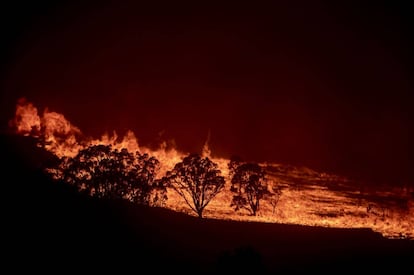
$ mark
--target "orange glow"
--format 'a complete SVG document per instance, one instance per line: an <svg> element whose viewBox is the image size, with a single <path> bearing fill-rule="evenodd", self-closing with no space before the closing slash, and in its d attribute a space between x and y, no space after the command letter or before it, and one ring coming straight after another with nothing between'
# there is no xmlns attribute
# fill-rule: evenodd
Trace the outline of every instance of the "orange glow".
<svg viewBox="0 0 414 275"><path fill-rule="evenodd" d="M214 156L209 146L209 135L201 151L203 158L207 156L217 163L227 181L224 190L215 197L205 210L204 217L209 218L226 219L263 222L299 224L306 225L349 228L370 228L388 238L405 238L414 239L414 199L412 195L414 190L407 188L393 188L389 186L361 187L362 183L354 182L342 177L325 173L320 173L305 167L295 167L274 163L260 163L266 170L270 189L273 185L281 190L281 195L276 206L271 201L263 200L257 216L250 216L241 212L235 212L230 206L232 195L230 191L228 164L229 160ZM10 123L18 134L43 138L44 148L59 157L73 157L82 149L92 145L111 145L115 149L126 149L131 152L139 151L155 157L160 161L161 166L158 178L162 177L165 173L173 168L176 163L180 162L187 153L179 151L175 148L169 148L165 142L155 150L140 145L133 131L128 131L124 137L120 138L115 132L111 135L105 134L99 139L87 138L61 114L45 110L40 117L37 108L31 103L21 98L17 104L15 117ZM173 190L167 190L169 196L164 207L194 215L190 209L178 195Z"/></svg>
<svg viewBox="0 0 414 275"><path fill-rule="evenodd" d="M27 136L29 135L33 135L33 132L39 133L41 126L41 120L38 114L37 108L31 103L27 102L25 98L21 98L18 102L16 108L15 117L10 124L16 128L16 132Z"/></svg>

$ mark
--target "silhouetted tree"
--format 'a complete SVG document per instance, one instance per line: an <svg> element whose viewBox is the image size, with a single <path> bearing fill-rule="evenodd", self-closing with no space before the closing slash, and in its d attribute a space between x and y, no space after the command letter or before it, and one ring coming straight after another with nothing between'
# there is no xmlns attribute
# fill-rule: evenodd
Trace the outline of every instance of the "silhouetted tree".
<svg viewBox="0 0 414 275"><path fill-rule="evenodd" d="M169 171L164 179L185 201L188 206L201 218L204 210L208 204L222 189L224 187L225 181L224 177L220 175L221 171L218 169L218 165L207 157L203 158L198 154L190 154L182 160L183 161L176 164L172 171Z"/></svg>
<svg viewBox="0 0 414 275"><path fill-rule="evenodd" d="M234 194L231 204L231 207L234 207L236 212L241 209L245 209L249 211L251 215L255 216L256 215L260 205L260 201L268 192L267 187L267 183L265 179L265 171L259 164L255 163L244 163L240 164L237 164L234 169L233 175L231 179L231 190Z"/></svg>
<svg viewBox="0 0 414 275"><path fill-rule="evenodd" d="M167 199L166 194L166 189L160 181L156 181L156 175L159 169L160 165L159 161L155 157L151 157L147 154L141 154L137 152L136 155L136 162L129 163L129 167L131 167L128 178L134 179L128 184L129 190L130 199L135 202L147 204L151 204L151 202L155 202L157 204ZM156 192L154 197L152 201L150 201L151 195L154 191Z"/></svg>
<svg viewBox="0 0 414 275"><path fill-rule="evenodd" d="M79 190L93 196L101 198L122 199L128 199L134 202L145 204L150 204L151 193L154 188L165 191L165 188L158 183L155 183L155 177L159 166L159 162L156 158L151 157L147 154L131 153L126 149L116 150L112 150L111 145L93 145L81 150L74 158L65 158L60 167L60 176L64 181L77 186Z"/></svg>

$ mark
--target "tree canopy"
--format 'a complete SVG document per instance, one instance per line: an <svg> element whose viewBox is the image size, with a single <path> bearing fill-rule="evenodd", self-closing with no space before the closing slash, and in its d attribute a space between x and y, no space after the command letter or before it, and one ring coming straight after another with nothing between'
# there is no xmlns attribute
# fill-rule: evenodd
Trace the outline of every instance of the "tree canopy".
<svg viewBox="0 0 414 275"><path fill-rule="evenodd" d="M231 192L234 193L231 205L237 211L243 209L248 210L251 215L255 216L260 206L260 201L268 192L268 188L265 176L265 171L258 163L244 163L239 159L231 159L228 165L231 178Z"/></svg>
<svg viewBox="0 0 414 275"><path fill-rule="evenodd" d="M225 180L218 168L219 166L207 157L203 158L198 154L190 154L184 158L182 162L177 163L173 169L167 173L165 179L170 187L172 187L185 201L188 206L202 219L204 209L209 203L223 188L225 184Z"/></svg>
<svg viewBox="0 0 414 275"><path fill-rule="evenodd" d="M126 149L117 150L113 150L110 145L92 145L80 151L75 157L63 159L57 172L60 173L60 177L66 182L75 185L81 191L95 197L117 199L127 199L133 202L145 204L150 204L152 191L156 189L166 190L155 178L159 168L159 161L154 157L136 152L135 154L130 152ZM165 196L156 196L155 199L165 199Z"/></svg>

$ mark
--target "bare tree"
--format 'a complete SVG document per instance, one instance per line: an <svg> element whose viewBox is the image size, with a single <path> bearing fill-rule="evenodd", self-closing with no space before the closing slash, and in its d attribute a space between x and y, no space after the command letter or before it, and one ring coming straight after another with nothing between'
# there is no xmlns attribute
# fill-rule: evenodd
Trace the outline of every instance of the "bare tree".
<svg viewBox="0 0 414 275"><path fill-rule="evenodd" d="M282 194L282 192L280 188L273 186L272 187L272 192L269 192L266 197L272 207L272 216L273 214L274 216L276 207L279 202L280 198Z"/></svg>
<svg viewBox="0 0 414 275"><path fill-rule="evenodd" d="M223 188L226 180L221 176L221 172L218 168L218 165L207 157L203 158L198 154L190 154L182 160L183 161L176 164L172 171L168 172L165 178L165 180L169 186L173 188L184 200L189 207L202 219L203 212L205 208L209 203Z"/></svg>

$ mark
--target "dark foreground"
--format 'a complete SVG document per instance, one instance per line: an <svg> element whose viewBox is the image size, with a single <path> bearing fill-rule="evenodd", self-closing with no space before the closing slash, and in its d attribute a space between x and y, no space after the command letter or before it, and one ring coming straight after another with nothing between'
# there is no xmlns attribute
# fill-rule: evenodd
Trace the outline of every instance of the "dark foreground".
<svg viewBox="0 0 414 275"><path fill-rule="evenodd" d="M413 269L414 241L386 239L368 229L338 229L272 224L248 223L201 219L159 208L150 208L119 201L104 201L82 196L67 186L52 182L37 170L39 161L48 157L40 150L21 144L18 140L2 137L1 148L5 163L2 169L2 267L12 273L23 273L51 272L58 274L69 272L85 273L90 272L147 274L151 273L178 272L189 274L223 273L258 274L284 274L317 272L327 274L347 272L391 272L398 275Z"/></svg>

